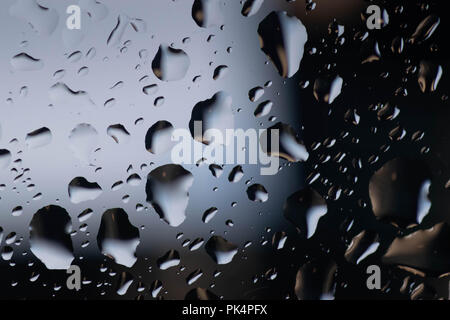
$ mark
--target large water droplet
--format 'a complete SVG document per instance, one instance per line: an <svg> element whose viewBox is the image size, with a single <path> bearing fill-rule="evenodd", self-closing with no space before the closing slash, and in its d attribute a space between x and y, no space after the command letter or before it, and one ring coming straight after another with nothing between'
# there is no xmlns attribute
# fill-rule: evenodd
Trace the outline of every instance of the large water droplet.
<svg viewBox="0 0 450 320"><path fill-rule="evenodd" d="M34 215L30 223L30 250L37 258L43 262L48 269L68 269L74 259L72 241L70 236L71 226L71 220L69 215L65 209L61 207L53 205L49 205L38 210Z"/></svg>
<svg viewBox="0 0 450 320"><path fill-rule="evenodd" d="M94 200L99 197L102 192L101 187L95 182L90 182L83 177L76 177L69 183L68 190L70 200L74 203L78 203L91 200Z"/></svg>
<svg viewBox="0 0 450 320"><path fill-rule="evenodd" d="M250 200L256 202L265 202L267 201L269 197L268 193L264 187L260 184L254 184L247 188L247 195L249 199Z"/></svg>
<svg viewBox="0 0 450 320"><path fill-rule="evenodd" d="M238 250L237 246L220 236L212 236L205 245L205 249L209 256L218 264L227 264L231 262L233 258L236 254Z"/></svg>
<svg viewBox="0 0 450 320"><path fill-rule="evenodd" d="M298 71L304 52L304 46L308 38L305 26L301 22L298 18L289 16L284 12L277 11L269 14L260 24L258 28L258 32L260 39L261 48L274 64L282 77L292 77Z"/></svg>
<svg viewBox="0 0 450 320"><path fill-rule="evenodd" d="M59 19L58 14L56 10L51 8L46 8L38 4L36 0L18 0L10 7L9 11L12 16L19 18L26 21L38 34L43 35L50 35L56 28Z"/></svg>
<svg viewBox="0 0 450 320"><path fill-rule="evenodd" d="M435 91L442 76L443 70L441 66L429 61L421 60L420 65L418 76L418 81L420 88L423 93L427 92L431 92Z"/></svg>
<svg viewBox="0 0 450 320"><path fill-rule="evenodd" d="M189 124L189 127L193 138L198 141L208 145L214 141L214 131L217 130L221 132L224 138L226 135L226 129L234 129L234 116L231 107L232 101L232 97L223 91L220 91L213 95L211 99L204 100L199 102L194 106ZM195 121L201 121L201 130L195 130ZM212 128L214 130L207 131Z"/></svg>
<svg viewBox="0 0 450 320"><path fill-rule="evenodd" d="M440 23L440 19L438 16L434 15L430 15L420 22L412 36L410 38L410 42L413 43L420 43L430 38Z"/></svg>
<svg viewBox="0 0 450 320"><path fill-rule="evenodd" d="M87 92L81 90L75 91L70 88L64 83L58 82L52 86L49 90L49 96L50 100L54 103L60 104L64 104L68 102L71 102L82 105L94 105Z"/></svg>
<svg viewBox="0 0 450 320"><path fill-rule="evenodd" d="M135 253L137 247L140 241L139 238L139 230L130 223L127 213L121 208L108 209L103 213L100 226L97 237L98 246L102 253L114 259L116 263L129 267L133 266L137 259Z"/></svg>
<svg viewBox="0 0 450 320"><path fill-rule="evenodd" d="M130 135L126 128L123 125L119 124L113 124L115 125L110 125L107 129L107 135L111 137L118 144L127 143L130 139Z"/></svg>
<svg viewBox="0 0 450 320"><path fill-rule="evenodd" d="M189 68L190 64L190 60L188 56L182 49L177 49L161 44L152 62L152 68L154 73L156 77L163 81L174 81L183 79L187 72Z"/></svg>
<svg viewBox="0 0 450 320"><path fill-rule="evenodd" d="M331 105L335 99L340 95L343 83L343 79L339 76L333 77L320 77L315 80L314 85L314 96L317 101L326 103Z"/></svg>
<svg viewBox="0 0 450 320"><path fill-rule="evenodd" d="M163 256L158 259L157 262L158 267L162 270L166 270L172 267L179 265L180 261L180 256L178 252L178 251L171 249L173 250L170 250Z"/></svg>
<svg viewBox="0 0 450 320"><path fill-rule="evenodd" d="M284 208L284 216L303 232L306 238L308 239L314 235L320 218L327 213L327 207L323 198L314 190L310 188L306 188L296 192L287 198Z"/></svg>
<svg viewBox="0 0 450 320"><path fill-rule="evenodd" d="M180 225L186 218L185 212L189 199L188 189L193 185L193 177L191 173L179 165L172 164L169 164L158 167L149 173L146 186L147 201L152 204L155 210L163 220L173 227Z"/></svg>
<svg viewBox="0 0 450 320"><path fill-rule="evenodd" d="M213 217L217 214L218 210L216 207L212 207L208 209L203 213L202 220L204 223L208 223L209 221L213 219Z"/></svg>
<svg viewBox="0 0 450 320"><path fill-rule="evenodd" d="M37 59L25 53L21 53L16 55L10 60L11 67L12 66L15 70L22 71L28 71L39 70L43 68L44 64L40 59Z"/></svg>
<svg viewBox="0 0 450 320"><path fill-rule="evenodd" d="M95 149L97 148L99 140L98 133L94 127L89 124L83 123L78 125L73 129L72 129L69 135L69 144L71 149L77 158L85 165L91 164L91 156Z"/></svg>
<svg viewBox="0 0 450 320"><path fill-rule="evenodd" d="M287 160L292 162L303 161L307 161L309 154L305 147L300 141L297 137L295 132L292 127L284 123L278 122L278 123L264 131L261 137L261 147L264 152L271 156L276 156ZM272 136L276 137L278 133L279 143L278 150L272 146Z"/></svg>
<svg viewBox="0 0 450 320"><path fill-rule="evenodd" d="M257 13L264 1L265 0L246 0L244 3L243 8L241 12L243 16L249 17Z"/></svg>
<svg viewBox="0 0 450 320"><path fill-rule="evenodd" d="M52 139L52 135L51 131L47 128L43 127L41 128L33 131L27 134L25 139L26 143L29 148L37 148L42 147L50 143Z"/></svg>
<svg viewBox="0 0 450 320"><path fill-rule="evenodd" d="M221 25L223 22L223 17L222 12L220 6L221 5L220 0L195 0L193 4L192 11L192 16L197 25L204 28Z"/></svg>
<svg viewBox="0 0 450 320"><path fill-rule="evenodd" d="M148 151L154 154L161 154L166 152L172 148L174 144L172 140L173 127L171 123L167 121L162 120L155 123L147 132L145 139L145 146Z"/></svg>

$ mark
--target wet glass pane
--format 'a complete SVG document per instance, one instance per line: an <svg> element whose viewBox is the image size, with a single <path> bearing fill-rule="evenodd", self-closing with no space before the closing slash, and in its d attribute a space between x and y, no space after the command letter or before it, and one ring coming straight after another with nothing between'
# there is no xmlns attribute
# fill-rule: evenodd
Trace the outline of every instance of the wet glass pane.
<svg viewBox="0 0 450 320"><path fill-rule="evenodd" d="M448 24L443 1L283 0L2 0L0 14L0 270L0 298L86 299L323 299L448 299L450 274L450 138L449 77Z"/></svg>

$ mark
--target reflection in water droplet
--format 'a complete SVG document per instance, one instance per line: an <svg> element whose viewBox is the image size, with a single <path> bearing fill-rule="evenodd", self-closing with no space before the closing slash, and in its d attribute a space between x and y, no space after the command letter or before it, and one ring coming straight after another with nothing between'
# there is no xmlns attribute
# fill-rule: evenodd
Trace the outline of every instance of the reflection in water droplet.
<svg viewBox="0 0 450 320"><path fill-rule="evenodd" d="M218 210L216 207L212 207L208 209L203 213L202 220L205 223L207 223L217 214Z"/></svg>
<svg viewBox="0 0 450 320"><path fill-rule="evenodd" d="M287 160L291 162L305 161L309 158L309 154L305 147L299 140L295 132L291 126L284 123L279 122L265 130L261 136L261 140L260 142L262 150L271 156L276 156ZM276 147L272 151L272 136L277 136L277 134L279 138L279 142L278 151Z"/></svg>
<svg viewBox="0 0 450 320"><path fill-rule="evenodd" d="M156 280L151 284L150 289L150 291L153 298L156 298L162 288L162 284L161 281L157 280Z"/></svg>
<svg viewBox="0 0 450 320"><path fill-rule="evenodd" d="M59 17L56 9L43 7L34 0L19 0L14 3L9 9L9 13L14 17L16 17L26 21L38 34L43 35L50 35L56 28L58 23Z"/></svg>
<svg viewBox="0 0 450 320"><path fill-rule="evenodd" d="M218 178L222 175L223 171L223 167L220 166L215 164L211 164L210 166L209 164L209 169L214 177Z"/></svg>
<svg viewBox="0 0 450 320"><path fill-rule="evenodd" d="M213 95L211 99L198 102L193 108L189 125L192 136L195 140L208 145L214 141L214 130L218 130L221 132L224 138L226 135L226 129L234 129L234 118L231 106L232 102L232 97L223 91L220 91ZM195 130L195 122L201 121L201 130ZM212 128L213 130L207 131Z"/></svg>
<svg viewBox="0 0 450 320"><path fill-rule="evenodd" d="M418 76L418 81L420 88L423 93L427 92L431 92L435 91L442 76L443 70L441 66L429 61L421 60L420 65Z"/></svg>
<svg viewBox="0 0 450 320"><path fill-rule="evenodd" d="M228 74L229 70L228 66L224 65L219 65L221 66L216 67L213 74L213 78L214 80L218 80L223 78Z"/></svg>
<svg viewBox="0 0 450 320"><path fill-rule="evenodd" d="M118 295L125 295L133 282L133 276L129 273L125 271L121 273L119 280L118 287L117 291L116 291Z"/></svg>
<svg viewBox="0 0 450 320"><path fill-rule="evenodd" d="M296 192L287 198L284 208L284 216L304 233L307 239L313 236L316 230L320 218L327 213L327 206L323 198L314 190L310 188L306 188Z"/></svg>
<svg viewBox="0 0 450 320"><path fill-rule="evenodd" d="M197 281L203 274L202 270L200 269L196 269L196 270L189 274L187 278L186 279L186 283L189 285L191 285Z"/></svg>
<svg viewBox="0 0 450 320"><path fill-rule="evenodd" d="M431 206L431 202L429 198L429 190L431 185L431 181L427 180L423 182L419 192L417 208L417 220L419 224L422 223L423 219L426 217L430 210Z"/></svg>
<svg viewBox="0 0 450 320"><path fill-rule="evenodd" d="M37 148L42 147L50 143L52 139L52 135L51 131L47 128L43 127L41 128L33 131L27 134L25 140L29 148Z"/></svg>
<svg viewBox="0 0 450 320"><path fill-rule="evenodd" d="M277 232L273 235L272 242L273 247L277 250L279 250L283 249L287 239L287 235L286 232L282 231L281 232Z"/></svg>
<svg viewBox="0 0 450 320"><path fill-rule="evenodd" d="M139 230L130 223L127 213L121 208L108 209L103 213L97 237L97 242L102 254L109 256L117 263L129 267L133 266L137 259L135 253L137 247L140 241L139 238Z"/></svg>
<svg viewBox="0 0 450 320"><path fill-rule="evenodd" d="M114 141L118 144L127 143L130 139L130 135L126 128L122 125L120 124L116 124L114 125L110 125L107 129L107 135L114 139Z"/></svg>
<svg viewBox="0 0 450 320"><path fill-rule="evenodd" d="M260 184L254 184L247 188L247 195L249 199L250 200L256 202L265 202L267 201L269 196L268 193L264 187Z"/></svg>
<svg viewBox="0 0 450 320"><path fill-rule="evenodd" d="M95 21L100 21L104 19L108 14L108 8L102 3L96 0L79 0L79 3L80 7L88 13L90 18L91 18Z"/></svg>
<svg viewBox="0 0 450 320"><path fill-rule="evenodd" d="M179 253L175 250L171 249L173 250L170 250L163 256L158 259L157 262L158 267L162 270L166 270L172 267L179 265L180 261L180 257Z"/></svg>
<svg viewBox="0 0 450 320"><path fill-rule="evenodd" d="M265 54L269 57L276 67L280 75L285 78L293 76L298 70L304 53L304 46L307 41L308 37L305 27L297 17L288 16L286 12L279 11L270 13L259 25L258 32L260 39L261 48Z"/></svg>
<svg viewBox="0 0 450 320"><path fill-rule="evenodd" d="M246 0L244 3L243 7L241 12L243 16L249 17L257 13L264 1L265 0Z"/></svg>
<svg viewBox="0 0 450 320"><path fill-rule="evenodd" d="M101 187L95 182L91 182L87 181L84 177L76 177L69 183L68 190L70 200L74 203L79 203L85 201L94 200L99 197L102 192Z"/></svg>
<svg viewBox="0 0 450 320"><path fill-rule="evenodd" d="M205 245L205 249L209 256L218 264L227 264L231 262L233 258L236 254L238 250L238 247L220 236L212 236Z"/></svg>
<svg viewBox="0 0 450 320"><path fill-rule="evenodd" d="M382 258L383 263L391 265L402 265L427 271L442 273L447 272L450 268L450 227L444 222L435 225L428 229L418 230L411 233L405 236L396 237L390 245L387 251Z"/></svg>
<svg viewBox="0 0 450 320"><path fill-rule="evenodd" d="M16 206L18 207L13 208L12 213L13 216L18 216L22 215L23 209L21 206Z"/></svg>
<svg viewBox="0 0 450 320"><path fill-rule="evenodd" d="M155 123L147 132L145 139L145 146L148 151L154 154L161 154L166 152L172 148L174 144L172 140L173 127L171 123L167 121L162 120Z"/></svg>
<svg viewBox="0 0 450 320"><path fill-rule="evenodd" d="M231 182L235 183L241 180L244 175L244 173L241 165L236 165L231 171L228 177L228 180Z"/></svg>
<svg viewBox="0 0 450 320"><path fill-rule="evenodd" d="M120 43L123 36L127 27L130 22L130 18L127 16L122 14L118 16L117 21L117 22L114 28L111 32L107 40L107 45L115 46L119 44Z"/></svg>
<svg viewBox="0 0 450 320"><path fill-rule="evenodd" d="M192 16L197 25L204 28L208 28L214 26L220 26L223 22L223 15L220 7L221 5L220 0L195 0L193 4L192 11Z"/></svg>
<svg viewBox="0 0 450 320"><path fill-rule="evenodd" d="M434 15L430 15L420 22L410 39L410 42L414 44L417 43L419 44L424 41L430 38L433 34L440 23L440 19L438 16Z"/></svg>
<svg viewBox="0 0 450 320"><path fill-rule="evenodd" d="M136 186L140 185L141 181L141 177L137 174L133 174L129 176L126 181L130 186Z"/></svg>
<svg viewBox="0 0 450 320"><path fill-rule="evenodd" d="M182 49L177 49L161 44L152 62L152 68L154 73L156 77L163 81L174 81L183 79L187 72L189 68L190 64L190 60L188 56Z"/></svg>
<svg viewBox="0 0 450 320"><path fill-rule="evenodd" d="M13 68L18 71L28 71L39 70L43 68L44 64L41 60L35 58L27 54L22 52L22 53L16 55L11 59L10 63Z"/></svg>
<svg viewBox="0 0 450 320"><path fill-rule="evenodd" d="M320 77L315 80L314 85L314 96L317 101L326 103L331 105L335 99L341 94L342 84L343 86L343 79L339 76L334 77Z"/></svg>
<svg viewBox="0 0 450 320"><path fill-rule="evenodd" d="M296 296L300 300L324 300L333 299L334 294L334 290L333 286L335 282L334 278L337 267L336 263L332 259L327 256L319 259L308 262L301 266L298 271L296 276L295 289Z"/></svg>
<svg viewBox="0 0 450 320"><path fill-rule="evenodd" d="M418 215L423 216L425 207L419 208L419 195L426 197L420 193L426 191L421 189L428 179L429 171L427 165L422 161L405 158L395 158L387 162L378 170L374 173L370 179L369 186L369 195L374 215L380 220L388 222L393 222L397 225L402 226L406 226L417 223Z"/></svg>
<svg viewBox="0 0 450 320"><path fill-rule="evenodd" d="M11 156L12 158L10 151L5 149L0 149L0 169L4 169L4 168L8 167L11 162Z"/></svg>
<svg viewBox="0 0 450 320"><path fill-rule="evenodd" d="M64 208L53 205L49 205L38 210L34 215L30 223L30 251L49 269L68 269L74 257L72 242L71 238L69 234L72 227L70 216Z"/></svg>
<svg viewBox="0 0 450 320"><path fill-rule="evenodd" d="M72 151L79 160L85 165L91 164L91 156L95 149L97 148L99 141L98 133L94 127L89 124L83 123L79 124L73 129L71 131L68 138L70 147Z"/></svg>
<svg viewBox="0 0 450 320"><path fill-rule="evenodd" d="M188 171L179 165L172 164L168 164L158 167L149 173L146 186L147 201L152 204L153 207L160 217L171 226L175 227L181 224L186 218L185 212L189 199L188 189L193 185L193 175Z"/></svg>
<svg viewBox="0 0 450 320"><path fill-rule="evenodd" d="M147 86L146 85L143 89L143 92L147 95L151 95L156 94L157 90L158 92L158 88L157 84L152 84Z"/></svg>
<svg viewBox="0 0 450 320"><path fill-rule="evenodd" d="M66 104L65 103L71 102L83 105L94 105L88 94L84 91L72 91L66 84L59 82L52 86L49 90L49 99L54 103Z"/></svg>
<svg viewBox="0 0 450 320"><path fill-rule="evenodd" d="M2 259L6 261L12 260L11 259L12 257L14 252L12 247L8 246L4 246L2 249L1 254Z"/></svg>
<svg viewBox="0 0 450 320"><path fill-rule="evenodd" d="M259 100L263 95L264 93L264 89L261 87L255 87L250 90L248 94L250 101L255 102Z"/></svg>
<svg viewBox="0 0 450 320"><path fill-rule="evenodd" d="M254 112L255 117L257 117L257 118L265 116L269 114L272 108L273 104L274 103L268 100L259 104L255 111Z"/></svg>

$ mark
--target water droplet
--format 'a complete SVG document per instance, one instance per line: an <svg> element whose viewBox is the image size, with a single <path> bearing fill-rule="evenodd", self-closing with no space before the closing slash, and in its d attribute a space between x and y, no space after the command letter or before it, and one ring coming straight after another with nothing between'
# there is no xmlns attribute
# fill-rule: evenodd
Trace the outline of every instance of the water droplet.
<svg viewBox="0 0 450 320"><path fill-rule="evenodd" d="M99 140L98 133L94 127L89 124L83 123L79 124L73 129L71 131L68 138L70 147L75 156L85 165L91 164L91 156L95 149L97 148Z"/></svg>
<svg viewBox="0 0 450 320"><path fill-rule="evenodd" d="M108 209L103 213L97 237L98 246L102 254L109 256L117 263L129 267L133 266L137 259L135 253L137 247L140 241L139 238L139 230L130 223L127 213L121 208Z"/></svg>
<svg viewBox="0 0 450 320"><path fill-rule="evenodd" d="M335 99L340 95L343 83L343 79L339 76L333 77L320 77L315 80L314 85L314 96L317 101L326 103L331 105Z"/></svg>
<svg viewBox="0 0 450 320"><path fill-rule="evenodd" d="M255 111L254 112L255 117L257 117L257 118L265 116L269 114L272 108L273 104L274 103L268 100L259 104Z"/></svg>
<svg viewBox="0 0 450 320"><path fill-rule="evenodd" d="M238 247L232 243L223 238L219 236L212 236L205 245L205 249L209 256L218 264L226 264L230 263L237 252Z"/></svg>
<svg viewBox="0 0 450 320"><path fill-rule="evenodd" d="M309 154L305 147L299 140L296 136L296 134L292 127L284 123L278 122L278 123L264 131L261 137L261 144L262 150L271 156L276 156L287 160L291 162L305 161L309 158ZM279 136L279 148L275 148L272 151L272 135L277 137L277 133Z"/></svg>
<svg viewBox="0 0 450 320"><path fill-rule="evenodd" d="M310 188L306 188L296 192L287 198L284 208L284 216L302 231L303 231L307 239L313 236L316 230L320 218L327 213L327 207L323 198L314 190Z"/></svg>
<svg viewBox="0 0 450 320"><path fill-rule="evenodd" d="M250 100L250 101L255 102L259 100L263 95L264 93L264 89L261 87L255 87L250 90L248 95Z"/></svg>
<svg viewBox="0 0 450 320"><path fill-rule="evenodd" d="M246 0L244 3L243 8L241 12L243 16L249 17L257 13L264 1L265 0Z"/></svg>
<svg viewBox="0 0 450 320"><path fill-rule="evenodd" d="M71 238L69 234L72 226L70 216L64 208L53 205L49 205L38 210L34 215L30 223L30 251L49 269L68 269L71 263L74 258L73 253L73 247Z"/></svg>
<svg viewBox="0 0 450 320"><path fill-rule="evenodd" d="M43 35L49 35L53 33L57 26L59 18L58 14L56 10L52 8L46 8L39 4L34 0L21 0L15 2L9 9L9 13L14 17L16 17L26 21L38 34Z"/></svg>
<svg viewBox="0 0 450 320"><path fill-rule="evenodd" d="M232 102L232 97L223 91L220 91L213 95L211 99L201 101L194 106L189 124L189 126L192 136L195 140L203 143L207 145L214 141L214 136L213 131L218 130L222 132L222 136L226 137L226 129L230 129L234 128L234 118L231 106ZM195 132L194 127L196 121L201 121L201 130L196 130L202 132ZM215 130L208 130L213 129Z"/></svg>
<svg viewBox="0 0 450 320"><path fill-rule="evenodd" d="M212 220L215 215L217 214L218 210L216 207L212 207L208 209L203 213L202 220L205 223L207 223Z"/></svg>
<svg viewBox="0 0 450 320"><path fill-rule="evenodd" d="M282 77L292 77L298 71L304 52L304 46L308 38L305 26L301 22L297 17L291 17L285 12L276 11L278 12L272 12L259 24L258 31L260 39L261 48L265 54L269 57Z"/></svg>
<svg viewBox="0 0 450 320"><path fill-rule="evenodd" d="M234 183L240 181L244 175L244 173L242 167L243 166L237 165L239 166L235 166L231 171L228 177L228 179L229 181Z"/></svg>
<svg viewBox="0 0 450 320"><path fill-rule="evenodd" d="M44 63L39 59L37 59L27 54L22 52L22 53L16 55L11 59L10 63L13 68L18 71L30 71L39 70L43 68L44 67Z"/></svg>
<svg viewBox="0 0 450 320"><path fill-rule="evenodd" d="M123 125L119 124L114 124L116 125L110 125L107 129L107 135L114 139L114 141L118 144L127 143L130 139L130 135L126 128Z"/></svg>
<svg viewBox="0 0 450 320"><path fill-rule="evenodd" d="M219 65L221 66L216 67L213 74L213 78L214 80L218 80L223 78L229 73L229 69L228 66L224 65Z"/></svg>
<svg viewBox="0 0 450 320"><path fill-rule="evenodd" d="M101 187L95 182L90 182L83 177L76 177L69 183L68 190L70 200L74 203L78 203L91 200L94 200L99 197L102 192Z"/></svg>
<svg viewBox="0 0 450 320"><path fill-rule="evenodd" d="M174 81L183 79L187 72L189 68L190 64L190 60L188 56L184 51L180 49L176 49L162 44L159 48L157 53L152 62L152 68L154 73L156 77L163 81Z"/></svg>
<svg viewBox="0 0 450 320"><path fill-rule="evenodd" d="M260 184L254 184L247 188L247 195L249 199L250 200L256 202L266 202L268 199L268 193L264 187Z"/></svg>
<svg viewBox="0 0 450 320"><path fill-rule="evenodd" d="M160 217L171 226L175 227L181 224L186 218L185 212L189 199L188 191L193 183L193 177L191 173L179 165L172 164L168 164L158 167L149 173L146 186L147 201L152 204L153 207Z"/></svg>
<svg viewBox="0 0 450 320"><path fill-rule="evenodd" d="M27 134L25 140L29 148L37 148L42 147L49 144L50 143L52 139L52 135L51 131L47 128L43 127L41 128L33 131Z"/></svg>
<svg viewBox="0 0 450 320"><path fill-rule="evenodd" d="M193 4L192 11L192 16L197 25L204 28L208 28L214 26L220 26L223 22L223 16L222 11L220 7L220 0L195 0Z"/></svg>
<svg viewBox="0 0 450 320"><path fill-rule="evenodd" d="M173 250L170 250L165 254L157 260L157 264L160 269L162 270L166 270L172 267L179 265L180 261L180 256L178 252L178 251L171 249Z"/></svg>
<svg viewBox="0 0 450 320"><path fill-rule="evenodd" d="M412 36L410 38L410 42L414 44L416 43L419 44L424 41L430 38L440 23L440 19L438 16L434 15L430 15L420 22Z"/></svg>
<svg viewBox="0 0 450 320"><path fill-rule="evenodd" d="M442 76L443 70L441 66L429 61L421 60L420 65L418 76L418 81L420 88L423 93L427 92L431 92L435 91Z"/></svg>

